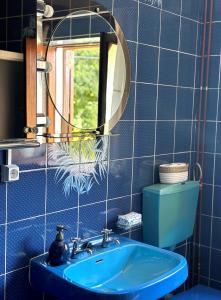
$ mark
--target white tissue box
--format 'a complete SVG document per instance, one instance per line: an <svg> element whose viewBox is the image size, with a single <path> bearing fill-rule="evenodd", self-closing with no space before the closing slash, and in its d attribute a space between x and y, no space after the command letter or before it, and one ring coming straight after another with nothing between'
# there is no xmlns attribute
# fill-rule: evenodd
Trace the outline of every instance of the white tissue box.
<svg viewBox="0 0 221 300"><path fill-rule="evenodd" d="M117 227L125 229L129 229L129 228L137 226L141 224L142 222L142 215L138 213L134 212L132 212L125 215L119 215L118 218L117 223Z"/></svg>

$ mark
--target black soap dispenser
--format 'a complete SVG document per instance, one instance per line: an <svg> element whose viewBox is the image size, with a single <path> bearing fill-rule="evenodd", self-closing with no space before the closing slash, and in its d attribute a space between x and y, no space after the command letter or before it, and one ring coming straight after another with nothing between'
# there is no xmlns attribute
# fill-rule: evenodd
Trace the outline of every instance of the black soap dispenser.
<svg viewBox="0 0 221 300"><path fill-rule="evenodd" d="M57 233L55 241L52 243L49 249L49 255L48 253L47 263L51 265L52 266L58 266L67 263L70 253L68 244L65 242L64 237L64 233L65 227L62 225L57 225Z"/></svg>

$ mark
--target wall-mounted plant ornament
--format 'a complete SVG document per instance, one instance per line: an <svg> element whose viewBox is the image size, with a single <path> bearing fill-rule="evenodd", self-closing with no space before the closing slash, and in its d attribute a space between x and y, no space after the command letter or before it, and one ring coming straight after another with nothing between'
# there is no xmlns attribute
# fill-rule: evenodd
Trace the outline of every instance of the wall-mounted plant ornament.
<svg viewBox="0 0 221 300"><path fill-rule="evenodd" d="M144 0L145 3L153 6L162 7L162 0Z"/></svg>
<svg viewBox="0 0 221 300"><path fill-rule="evenodd" d="M70 195L71 191L73 190L80 194L88 193L91 189L95 182L99 185L99 181L103 179L106 175L107 169L108 143L108 136L104 136L94 139L84 140L80 140L75 142L67 143L57 143L49 145L49 151L48 153L49 159L53 160L57 168L55 176L55 180L57 183L63 181L63 190L66 196Z"/></svg>

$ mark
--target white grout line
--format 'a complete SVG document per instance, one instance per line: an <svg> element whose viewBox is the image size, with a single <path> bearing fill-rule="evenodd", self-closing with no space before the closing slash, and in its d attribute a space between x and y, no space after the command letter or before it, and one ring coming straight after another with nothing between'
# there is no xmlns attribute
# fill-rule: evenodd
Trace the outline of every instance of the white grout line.
<svg viewBox="0 0 221 300"><path fill-rule="evenodd" d="M177 65L177 80L176 84L178 87L179 83L179 79L180 63L180 55L181 41L181 37L182 21L181 17L180 17L179 24L179 31L178 48ZM176 140L176 126L177 114L178 96L178 88L176 88L176 96L175 109L175 113L174 118L175 116L174 123L174 128L173 145L173 163L175 159ZM181 16L182 13L182 0L181 0L180 13Z"/></svg>
<svg viewBox="0 0 221 300"><path fill-rule="evenodd" d="M197 92L196 94L196 89L194 89L193 98L192 115L191 133L190 153L190 166L192 163L192 150L194 141L193 136L193 131L195 131L194 127L195 123L194 118L194 113L196 97L198 97ZM195 58L195 62L194 79L194 87L196 87L196 83L197 75L196 77L197 71L197 58ZM195 248L193 245L192 254L192 262L193 266L192 267L194 271L195 265ZM198 48L199 30L199 24L197 24L197 29L196 46L196 53L198 52ZM193 234L193 241L195 237ZM195 228L194 231L195 233ZM193 283L193 278L192 281Z"/></svg>
<svg viewBox="0 0 221 300"><path fill-rule="evenodd" d="M158 107L159 93L159 89L160 71L160 67L161 49L161 38L162 20L162 7L161 5L160 14L160 18L159 37L158 35L159 41L158 59L157 72L157 86L156 103L156 108L155 121L154 138L154 147L153 168L152 181L154 184L155 180L155 174L156 156L157 139L157 135L158 115Z"/></svg>
<svg viewBox="0 0 221 300"><path fill-rule="evenodd" d="M6 191L5 196L6 200L5 207L5 223L6 221L5 228L5 253L4 257L5 261L5 274L7 273L7 238L8 230L7 232L8 227L7 229L8 212L8 201L7 203L8 195L8 183L6 183ZM6 300L7 295L6 295L7 279L5 275L4 281L4 300Z"/></svg>
<svg viewBox="0 0 221 300"><path fill-rule="evenodd" d="M140 1L142 4L147 6L152 7L156 9L160 9L164 12L180 17L184 19L186 19L192 21L196 23L198 23L202 24L203 23L197 20L192 19L188 17L180 15L181 14L177 14L171 11L166 10L161 7L162 8L157 7L147 3L145 3L141 1ZM164 1L166 0L162 0Z"/></svg>
<svg viewBox="0 0 221 300"><path fill-rule="evenodd" d="M109 189L109 180L110 164L110 148L111 138L110 136L105 138L109 139L108 140L108 151L107 156L108 154L107 167L106 188L106 199L105 197L106 207L105 217L106 229L108 226L108 205Z"/></svg>
<svg viewBox="0 0 221 300"><path fill-rule="evenodd" d="M135 83L134 90L135 88L134 95L134 101L133 120L133 131L132 150L132 157L131 176L131 188L130 193L131 191L130 200L130 211L132 211L133 203L133 193L134 175L134 163L135 145L135 138L136 124L135 119L136 121L136 112L137 94L137 83L138 65L138 44L137 42L136 44L136 54L135 73ZM138 43L139 40L139 34L140 16L140 3L138 0L137 5L137 28L136 37Z"/></svg>
<svg viewBox="0 0 221 300"><path fill-rule="evenodd" d="M214 152L213 167L213 179L212 198L212 203L211 216L213 216L214 212L214 196L215 186L216 168L216 156L217 142L218 134L217 136L218 128L218 124L216 121L215 136ZM210 285L211 271L211 258L212 252L211 247L212 249L213 228L213 218L211 218L211 225L210 238L210 242L209 261L209 283ZM220 95L220 91L218 91L217 99L216 116L216 120L218 120L219 109ZM220 55L219 74L218 86L220 89L221 85L221 53Z"/></svg>

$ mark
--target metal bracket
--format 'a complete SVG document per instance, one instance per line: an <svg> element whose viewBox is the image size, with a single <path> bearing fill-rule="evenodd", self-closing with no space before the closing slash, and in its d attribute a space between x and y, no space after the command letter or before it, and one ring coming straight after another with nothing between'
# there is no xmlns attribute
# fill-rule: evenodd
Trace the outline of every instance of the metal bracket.
<svg viewBox="0 0 221 300"><path fill-rule="evenodd" d="M32 133L37 134L38 132L38 128L36 127L24 127L24 132L25 134Z"/></svg>
<svg viewBox="0 0 221 300"><path fill-rule="evenodd" d="M51 121L49 117L44 115L45 114L37 114L37 127L43 127L47 128L51 125Z"/></svg>
<svg viewBox="0 0 221 300"><path fill-rule="evenodd" d="M52 70L52 66L51 63L48 62L44 60L38 59L37 62L37 71L40 72L48 73Z"/></svg>

